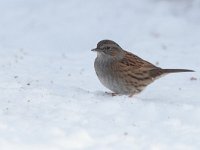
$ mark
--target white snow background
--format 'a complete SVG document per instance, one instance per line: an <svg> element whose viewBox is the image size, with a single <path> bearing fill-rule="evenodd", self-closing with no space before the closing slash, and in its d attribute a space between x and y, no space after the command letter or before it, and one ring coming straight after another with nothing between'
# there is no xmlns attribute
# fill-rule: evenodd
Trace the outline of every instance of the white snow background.
<svg viewBox="0 0 200 150"><path fill-rule="evenodd" d="M130 150L199 150L200 144L200 40L200 0L194 0L87 0L0 0L0 150ZM117 42L125 49L163 68L177 68L194 69L195 73L186 73L172 74L159 79L149 86L142 93L131 98L124 96L113 97L105 94L108 90L101 85L95 73L93 65L96 54L90 51L101 39L111 39Z"/></svg>

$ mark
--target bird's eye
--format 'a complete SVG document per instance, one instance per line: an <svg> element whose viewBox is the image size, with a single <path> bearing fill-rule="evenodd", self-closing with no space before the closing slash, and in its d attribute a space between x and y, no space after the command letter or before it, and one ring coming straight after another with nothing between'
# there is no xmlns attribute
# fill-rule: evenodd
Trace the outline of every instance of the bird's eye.
<svg viewBox="0 0 200 150"><path fill-rule="evenodd" d="M110 50L110 47L105 47L106 50Z"/></svg>

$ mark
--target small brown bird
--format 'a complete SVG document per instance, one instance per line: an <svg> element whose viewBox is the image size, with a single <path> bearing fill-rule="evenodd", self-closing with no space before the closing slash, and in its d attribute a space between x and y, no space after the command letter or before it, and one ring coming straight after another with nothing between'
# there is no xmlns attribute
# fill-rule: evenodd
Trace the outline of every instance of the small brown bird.
<svg viewBox="0 0 200 150"><path fill-rule="evenodd" d="M194 72L193 70L181 69L164 69L157 67L154 65L146 61L131 53L124 50L115 42L111 40L103 40L98 43L96 48L91 50L97 52L97 56L94 63L95 70L98 77L100 81L103 85L115 93L112 93L113 96L118 94L121 95L128 95L131 97L135 94L139 93L140 92L147 86L155 80L164 75L169 74L167 73L188 72Z"/></svg>

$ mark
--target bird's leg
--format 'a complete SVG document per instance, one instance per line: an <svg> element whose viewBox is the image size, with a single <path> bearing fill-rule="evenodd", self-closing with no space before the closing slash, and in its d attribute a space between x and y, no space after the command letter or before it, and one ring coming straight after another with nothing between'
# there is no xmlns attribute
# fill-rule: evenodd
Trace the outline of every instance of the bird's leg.
<svg viewBox="0 0 200 150"><path fill-rule="evenodd" d="M129 96L131 98L134 94L135 96L135 93L131 93Z"/></svg>
<svg viewBox="0 0 200 150"><path fill-rule="evenodd" d="M135 95L141 92L142 91L138 89L134 91L129 95L130 98L134 96L132 95Z"/></svg>
<svg viewBox="0 0 200 150"><path fill-rule="evenodd" d="M117 96L118 94L118 93L106 92L105 93L110 95L113 96Z"/></svg>
<svg viewBox="0 0 200 150"><path fill-rule="evenodd" d="M111 93L112 96L117 96L119 94L115 93Z"/></svg>

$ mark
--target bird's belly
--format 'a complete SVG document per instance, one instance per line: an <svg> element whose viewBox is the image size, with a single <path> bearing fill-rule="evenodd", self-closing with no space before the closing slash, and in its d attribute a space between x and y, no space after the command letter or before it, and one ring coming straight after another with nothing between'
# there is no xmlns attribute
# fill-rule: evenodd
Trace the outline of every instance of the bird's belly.
<svg viewBox="0 0 200 150"><path fill-rule="evenodd" d="M121 93L122 91L120 87L121 87L117 81L116 80L116 79L111 76L107 75L105 76L99 76L99 79L102 84L106 87L112 91L116 93Z"/></svg>
<svg viewBox="0 0 200 150"><path fill-rule="evenodd" d="M130 94L133 89L132 87L131 89L127 87L123 80L123 79L120 78L116 72L107 71L106 69L97 69L96 72L99 79L102 84L107 88L116 93L121 94Z"/></svg>

